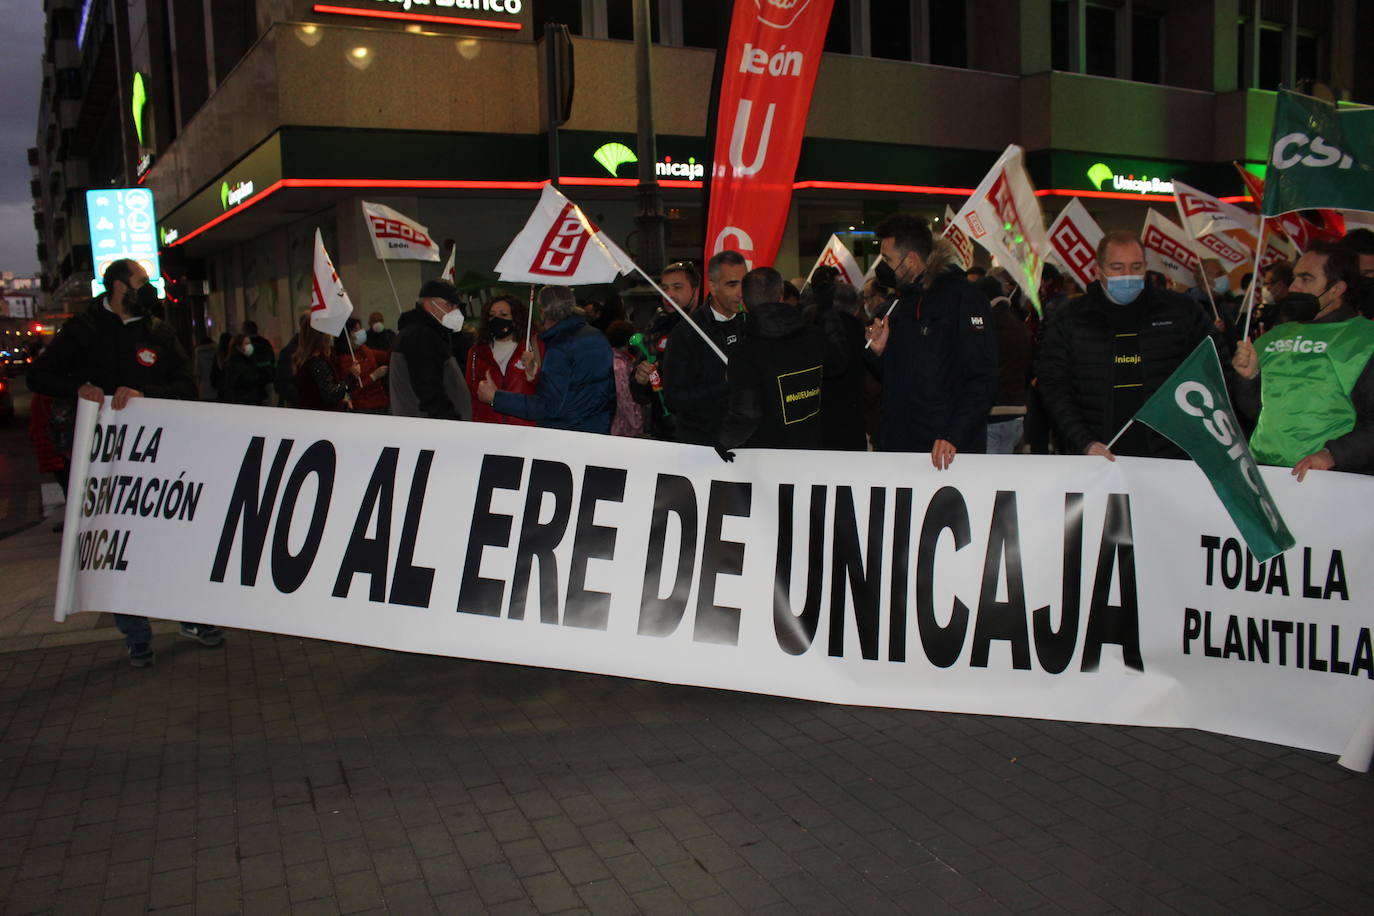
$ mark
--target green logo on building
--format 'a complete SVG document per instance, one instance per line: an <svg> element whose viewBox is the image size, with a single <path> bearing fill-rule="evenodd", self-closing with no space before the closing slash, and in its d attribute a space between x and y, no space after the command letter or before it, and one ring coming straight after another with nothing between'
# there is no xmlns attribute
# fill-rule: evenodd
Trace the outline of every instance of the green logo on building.
<svg viewBox="0 0 1374 916"><path fill-rule="evenodd" d="M1103 185L1107 182L1111 180L1114 174L1113 170L1105 164L1099 162L1090 167L1086 175L1098 190L1102 190Z"/></svg>
<svg viewBox="0 0 1374 916"><path fill-rule="evenodd" d="M140 147L144 143L143 120L143 113L147 100L146 90L141 72L134 72L131 90L131 112L138 140Z"/></svg>
<svg viewBox="0 0 1374 916"><path fill-rule="evenodd" d="M609 142L598 148L593 155L596 161L602 165L612 176L616 176L619 167L624 163L637 163L637 156L628 146L619 142Z"/></svg>

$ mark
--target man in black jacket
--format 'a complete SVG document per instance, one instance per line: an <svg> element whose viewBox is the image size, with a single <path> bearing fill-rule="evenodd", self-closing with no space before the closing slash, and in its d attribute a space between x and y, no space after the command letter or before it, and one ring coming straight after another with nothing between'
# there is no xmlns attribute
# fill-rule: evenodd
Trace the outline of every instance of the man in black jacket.
<svg viewBox="0 0 1374 916"><path fill-rule="evenodd" d="M102 278L106 291L88 310L67 322L54 340L37 359L28 374L28 384L33 392L63 399L82 398L99 404L110 395L114 411L123 410L133 398L144 397L196 400L198 390L191 362L169 325L151 315L158 298L143 267L133 260L123 259L109 264ZM146 667L155 663L151 629L146 617L115 613L114 620L126 643L131 666ZM205 624L181 623L180 634L205 646L218 646L223 640L223 632Z"/></svg>
<svg viewBox="0 0 1374 916"><path fill-rule="evenodd" d="M456 353L453 336L462 334L464 316L460 308L461 296L452 284L438 279L426 282L421 288L415 307L401 316L388 376L391 411L392 415L444 419L472 419L471 399Z"/></svg>
<svg viewBox="0 0 1374 916"><path fill-rule="evenodd" d="M987 299L965 276L949 243L941 239L937 245L925 220L899 213L877 226L881 256L897 279L900 295L893 307L869 326L869 367L883 382L878 449L886 451L930 452L932 463L937 469L947 468L958 452L983 453L986 446L986 420L997 387L997 357L995 333Z"/></svg>
<svg viewBox="0 0 1374 916"><path fill-rule="evenodd" d="M675 426L672 414L664 414L663 406L653 390L653 373L658 372L661 387L667 354L667 343L672 331L696 306L699 294L700 280L697 266L689 261L679 261L667 265L661 273L660 286L673 303L661 303L643 336L647 347L655 356L656 362L652 364L641 358L636 365L630 386L631 393L636 402L649 408L649 432L653 438L667 440L675 439Z"/></svg>
<svg viewBox="0 0 1374 916"><path fill-rule="evenodd" d="M741 282L747 271L745 260L738 252L728 250L715 254L708 263L708 276L712 297L708 308L698 308L689 318L679 322L669 335L666 361L662 377L665 399L675 421L677 442L713 446L718 442L721 421L725 415L727 394L726 364L706 343L698 333L699 328L728 359L744 334L745 319L742 312Z"/></svg>
<svg viewBox="0 0 1374 916"><path fill-rule="evenodd" d="M1209 332L1209 317L1188 297L1145 284L1145 255L1138 236L1134 232L1118 231L1105 234L1097 249L1098 280L1089 285L1086 294L1067 302L1045 326L1036 367L1039 391L1057 433L1059 452L1067 454L1095 454L1114 460L1115 454L1151 457L1184 457L1175 444L1142 424L1132 424L1110 451L1106 445Z"/></svg>
<svg viewBox="0 0 1374 916"><path fill-rule="evenodd" d="M821 416L821 396L828 340L821 329L808 323L800 307L783 302L784 281L776 269L765 267L752 270L743 278L742 293L751 318L747 335L732 352L728 383L728 409L721 426L719 446L726 451L740 446L777 448L821 448L825 437Z"/></svg>

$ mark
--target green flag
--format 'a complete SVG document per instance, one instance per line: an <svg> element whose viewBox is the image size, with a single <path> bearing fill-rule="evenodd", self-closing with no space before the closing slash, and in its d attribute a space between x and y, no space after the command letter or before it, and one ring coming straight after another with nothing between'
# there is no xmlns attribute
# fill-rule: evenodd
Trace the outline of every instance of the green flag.
<svg viewBox="0 0 1374 916"><path fill-rule="evenodd" d="M1258 470L1232 408L1214 342L1210 337L1204 339L1139 410L1133 419L1147 424L1182 448L1202 469L1251 551L1258 559L1267 560L1296 544Z"/></svg>
<svg viewBox="0 0 1374 916"><path fill-rule="evenodd" d="M1296 210L1321 208L1374 211L1374 107L1339 107L1312 97L1288 91L1278 91L1263 204L1263 216L1275 216Z"/></svg>

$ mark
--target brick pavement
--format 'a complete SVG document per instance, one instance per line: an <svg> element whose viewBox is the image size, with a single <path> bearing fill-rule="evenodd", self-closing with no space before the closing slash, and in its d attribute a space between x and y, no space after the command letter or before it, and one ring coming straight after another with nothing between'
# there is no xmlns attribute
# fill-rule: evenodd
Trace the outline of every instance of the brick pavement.
<svg viewBox="0 0 1374 916"><path fill-rule="evenodd" d="M159 636L157 667L133 671L112 628L106 638L74 645L0 652L0 897L5 912L122 913L632 913L1133 912L1368 912L1374 908L1374 780L1339 768L1330 757L1200 733L857 708L391 652L241 631L216 651Z"/></svg>

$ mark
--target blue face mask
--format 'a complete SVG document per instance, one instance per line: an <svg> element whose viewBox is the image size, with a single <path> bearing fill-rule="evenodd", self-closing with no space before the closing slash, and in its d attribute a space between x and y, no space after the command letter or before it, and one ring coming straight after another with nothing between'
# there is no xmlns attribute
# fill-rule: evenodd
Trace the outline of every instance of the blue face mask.
<svg viewBox="0 0 1374 916"><path fill-rule="evenodd" d="M1124 275L1105 277L1105 291L1109 299L1120 305L1130 304L1136 300L1143 291L1145 279L1143 275Z"/></svg>
<svg viewBox="0 0 1374 916"><path fill-rule="evenodd" d="M1228 292L1230 288L1229 279L1228 275L1222 274L1215 279L1213 285L1213 291L1220 294Z"/></svg>

